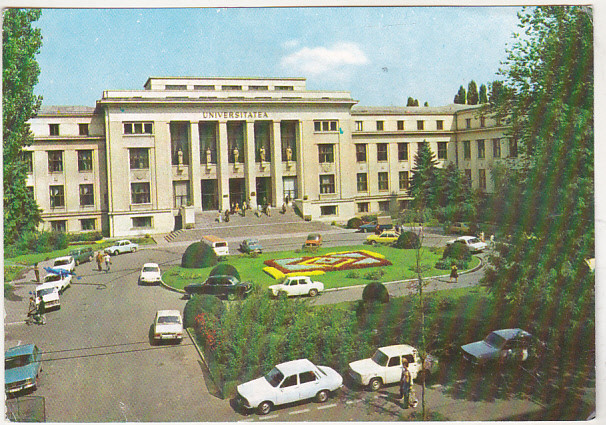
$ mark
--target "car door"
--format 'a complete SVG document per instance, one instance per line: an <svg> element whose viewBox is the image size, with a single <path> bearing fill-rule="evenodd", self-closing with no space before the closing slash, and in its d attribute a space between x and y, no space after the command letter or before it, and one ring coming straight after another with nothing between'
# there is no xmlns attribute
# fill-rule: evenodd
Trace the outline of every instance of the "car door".
<svg viewBox="0 0 606 425"><path fill-rule="evenodd" d="M304 295L308 293L309 291L309 287L307 279L300 279L298 280L297 291L297 295Z"/></svg>
<svg viewBox="0 0 606 425"><path fill-rule="evenodd" d="M319 392L320 388L320 381L316 375L313 371L308 371L299 374L299 396L301 400L306 399L313 398Z"/></svg>
<svg viewBox="0 0 606 425"><path fill-rule="evenodd" d="M298 279L290 279L287 283L286 289L287 295L291 296L295 296L298 295L299 286L298 283Z"/></svg>
<svg viewBox="0 0 606 425"><path fill-rule="evenodd" d="M405 359L408 363L408 368L410 373L414 380L417 377L419 372L422 368L421 362L420 358L416 352L414 354L403 355L402 357L403 361Z"/></svg>
<svg viewBox="0 0 606 425"><path fill-rule="evenodd" d="M283 404L293 402L299 400L299 394L298 375L294 374L286 377L282 382L278 388L276 400L276 404Z"/></svg>
<svg viewBox="0 0 606 425"><path fill-rule="evenodd" d="M401 365L401 356L395 356L389 358L387 365L385 369L385 383L388 384L392 383L399 382L401 375L402 370Z"/></svg>

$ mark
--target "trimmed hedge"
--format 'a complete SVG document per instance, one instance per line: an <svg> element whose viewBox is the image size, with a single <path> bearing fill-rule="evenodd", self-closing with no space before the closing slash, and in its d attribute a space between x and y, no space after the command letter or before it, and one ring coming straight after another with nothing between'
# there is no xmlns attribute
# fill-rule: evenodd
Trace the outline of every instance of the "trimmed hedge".
<svg viewBox="0 0 606 425"><path fill-rule="evenodd" d="M221 263L214 267L210 273L209 276L221 275L226 275L235 277L239 280L241 280L239 273L236 268L232 265L225 263Z"/></svg>
<svg viewBox="0 0 606 425"><path fill-rule="evenodd" d="M402 249L416 249L420 248L421 243L419 237L417 233L410 231L401 233L398 239L395 244L395 247Z"/></svg>
<svg viewBox="0 0 606 425"><path fill-rule="evenodd" d="M363 291L362 298L365 303L370 303L374 302L387 303L389 302L389 294L384 284L380 282L371 282L370 284L366 285Z"/></svg>
<svg viewBox="0 0 606 425"><path fill-rule="evenodd" d="M186 268L203 268L213 266L217 264L218 260L216 255L212 248L209 245L199 242L189 245L182 257L181 267Z"/></svg>
<svg viewBox="0 0 606 425"><path fill-rule="evenodd" d="M222 300L212 295L201 294L195 294L190 297L185 306L183 313L184 328L194 327L195 323L195 318L202 313L209 313L220 319L226 309Z"/></svg>
<svg viewBox="0 0 606 425"><path fill-rule="evenodd" d="M461 243L452 243L454 244L447 245L444 250L442 260L449 259L460 261L464 261L467 262L471 260L472 256L470 251L468 247Z"/></svg>
<svg viewBox="0 0 606 425"><path fill-rule="evenodd" d="M346 227L349 229L359 229L363 222L361 218L357 217L352 217L354 218L349 219Z"/></svg>

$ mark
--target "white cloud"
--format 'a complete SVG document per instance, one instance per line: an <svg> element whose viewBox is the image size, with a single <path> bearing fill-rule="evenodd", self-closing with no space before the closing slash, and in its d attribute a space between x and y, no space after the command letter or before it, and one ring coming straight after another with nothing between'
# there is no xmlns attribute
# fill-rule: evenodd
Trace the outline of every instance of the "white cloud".
<svg viewBox="0 0 606 425"><path fill-rule="evenodd" d="M288 40L282 43L282 47L285 49L292 49L298 47L300 43L299 44L299 40L294 39L292 40Z"/></svg>
<svg viewBox="0 0 606 425"><path fill-rule="evenodd" d="M340 42L328 47L304 47L293 53L284 57L281 61L281 66L286 69L299 72L305 75L314 76L336 72L341 73L345 73L348 67L367 64L369 60L359 46L354 43Z"/></svg>

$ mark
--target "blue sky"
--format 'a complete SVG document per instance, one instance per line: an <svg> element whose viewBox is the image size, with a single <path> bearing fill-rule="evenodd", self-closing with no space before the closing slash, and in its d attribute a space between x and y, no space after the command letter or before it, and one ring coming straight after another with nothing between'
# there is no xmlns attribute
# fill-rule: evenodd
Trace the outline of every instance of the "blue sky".
<svg viewBox="0 0 606 425"><path fill-rule="evenodd" d="M364 106L404 106L409 95L433 106L451 103L459 87L474 79L478 85L493 81L517 30L516 7L331 7L325 8L86 9L43 9L41 19L34 24L42 30L43 46L37 58L42 70L35 92L44 96L43 105L94 105L105 90L141 89L149 76L223 76L306 77L308 90L347 90Z"/></svg>

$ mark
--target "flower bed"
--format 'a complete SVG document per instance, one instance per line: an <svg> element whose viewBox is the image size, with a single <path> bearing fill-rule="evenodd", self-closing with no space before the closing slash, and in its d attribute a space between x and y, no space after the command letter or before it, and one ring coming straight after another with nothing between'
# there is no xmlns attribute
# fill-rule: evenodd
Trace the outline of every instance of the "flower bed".
<svg viewBox="0 0 606 425"><path fill-rule="evenodd" d="M299 257L267 260L263 262L267 267L262 269L276 280L290 275L316 275L331 271L339 271L391 265L393 264L380 254L365 250L358 250L356 251L347 251L331 253L319 256L305 256Z"/></svg>

